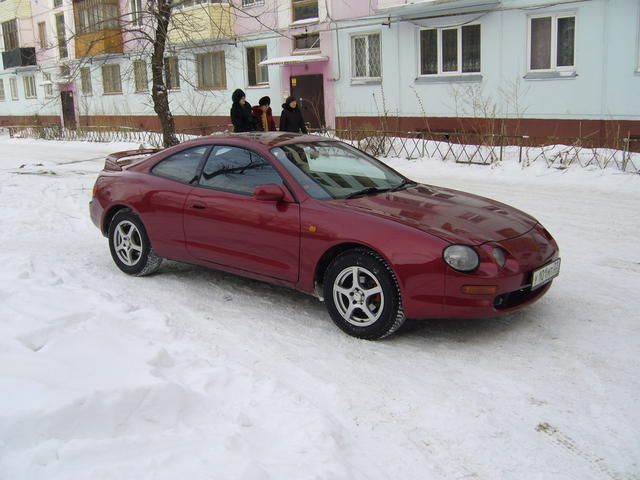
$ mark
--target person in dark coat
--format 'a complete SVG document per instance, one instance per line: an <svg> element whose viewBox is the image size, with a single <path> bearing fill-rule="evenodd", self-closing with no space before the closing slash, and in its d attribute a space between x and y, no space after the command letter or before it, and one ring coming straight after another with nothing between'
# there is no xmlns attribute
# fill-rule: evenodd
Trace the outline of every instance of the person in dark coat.
<svg viewBox="0 0 640 480"><path fill-rule="evenodd" d="M276 125L272 114L272 110L270 106L270 97L264 96L259 100L259 104L253 107L252 112L256 126L256 131L276 131Z"/></svg>
<svg viewBox="0 0 640 480"><path fill-rule="evenodd" d="M290 95L282 106L283 110L280 117L280 131L283 131L308 134L301 111L297 105L297 99Z"/></svg>
<svg viewBox="0 0 640 480"><path fill-rule="evenodd" d="M234 133L255 131L255 122L252 113L251 105L246 101L246 97L244 91L240 89L236 89L232 95L233 104L230 113L231 121L234 128Z"/></svg>

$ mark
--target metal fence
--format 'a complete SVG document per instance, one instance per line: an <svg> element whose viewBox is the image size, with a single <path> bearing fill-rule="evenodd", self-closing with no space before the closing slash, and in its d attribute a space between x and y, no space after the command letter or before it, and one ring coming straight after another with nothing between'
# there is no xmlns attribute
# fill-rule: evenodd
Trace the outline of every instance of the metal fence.
<svg viewBox="0 0 640 480"><path fill-rule="evenodd" d="M611 168L624 172L640 174L640 140L632 138L618 138L608 139L606 147L593 146L587 138L513 136L488 134L447 132L402 132L363 130L346 130L321 129L311 133L329 138L343 140L374 156L410 159L426 158L467 164L494 165L504 162L517 162L524 168L543 161L547 167L565 169L575 165L585 168L607 169ZM12 126L7 128L11 137L100 142L128 142L155 147L162 147L162 135L157 132L141 131L124 127L119 128L88 126L71 130L55 126ZM192 128L177 132L179 142L218 132L227 132L231 129L230 125L212 125Z"/></svg>

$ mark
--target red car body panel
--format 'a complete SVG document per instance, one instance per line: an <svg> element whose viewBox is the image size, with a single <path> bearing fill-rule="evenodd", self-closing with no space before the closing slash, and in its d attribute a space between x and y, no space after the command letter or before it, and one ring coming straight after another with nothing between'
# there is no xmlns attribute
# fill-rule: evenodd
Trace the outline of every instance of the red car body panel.
<svg viewBox="0 0 640 480"><path fill-rule="evenodd" d="M345 245L362 245L380 254L393 269L399 284L405 315L409 318L484 318L510 312L533 302L548 290L550 283L532 292L525 292L533 271L558 257L558 247L552 237L532 217L510 206L471 194L433 186L419 185L404 190L344 200L318 200L309 196L270 152L273 146L289 143L327 141L319 137L275 134L241 135L203 138L168 149L118 170L112 166L97 179L90 211L93 222L106 234L110 213L123 206L131 208L143 221L155 253L164 258L208 266L290 287L313 294L321 262L326 254ZM156 163L186 147L215 144L240 146L254 151L270 162L283 178L285 197L282 201L261 201L254 197L189 185L154 175L149 171ZM459 272L448 266L442 258L443 250L452 243L473 245L480 257L480 266L471 273ZM496 293L483 295L462 293L465 285L496 286ZM498 267L490 252L497 245L507 252L507 262L503 268ZM497 306L499 296L505 301Z"/></svg>

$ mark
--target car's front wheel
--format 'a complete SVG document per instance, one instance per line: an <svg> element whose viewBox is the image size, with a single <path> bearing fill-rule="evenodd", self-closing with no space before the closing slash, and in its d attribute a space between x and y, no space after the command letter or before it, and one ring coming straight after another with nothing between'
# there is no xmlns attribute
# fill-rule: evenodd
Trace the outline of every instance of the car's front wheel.
<svg viewBox="0 0 640 480"><path fill-rule="evenodd" d="M330 315L337 326L350 335L360 338L373 340L385 337L395 332L404 322L405 318L403 313L400 293L396 278L392 270L380 256L368 250L351 250L340 255L331 262L326 271L324 281L324 298Z"/></svg>
<svg viewBox="0 0 640 480"><path fill-rule="evenodd" d="M163 258L157 256L153 251L142 221L129 209L124 209L115 214L109 226L108 236L110 249L113 260L121 271L130 275L143 276L153 273L159 268Z"/></svg>

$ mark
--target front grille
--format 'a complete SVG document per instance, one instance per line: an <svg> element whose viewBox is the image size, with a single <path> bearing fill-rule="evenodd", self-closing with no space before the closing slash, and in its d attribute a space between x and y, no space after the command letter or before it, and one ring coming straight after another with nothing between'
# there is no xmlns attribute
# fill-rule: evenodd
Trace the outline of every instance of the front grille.
<svg viewBox="0 0 640 480"><path fill-rule="evenodd" d="M503 310L511 308L535 299L545 293L553 282L550 282L532 291L530 286L527 286L518 290L497 296L494 301L494 308L498 310Z"/></svg>

